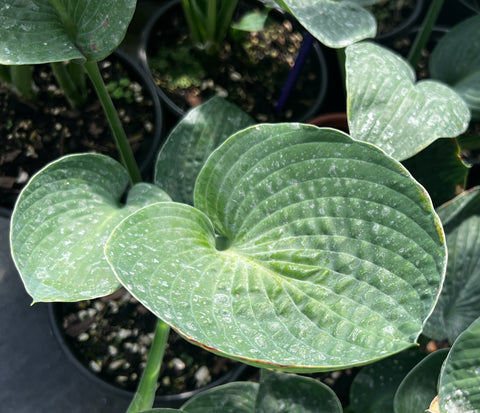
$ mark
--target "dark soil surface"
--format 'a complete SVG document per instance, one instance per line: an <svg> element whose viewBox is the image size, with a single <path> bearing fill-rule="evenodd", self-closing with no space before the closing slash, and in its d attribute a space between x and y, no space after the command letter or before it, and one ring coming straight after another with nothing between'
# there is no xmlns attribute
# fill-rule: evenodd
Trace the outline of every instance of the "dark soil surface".
<svg viewBox="0 0 480 413"><path fill-rule="evenodd" d="M39 169L62 155L79 152L100 152L117 158L117 153L110 130L100 103L90 85L87 103L81 110L72 108L68 105L63 92L57 84L49 65L35 65L33 77L39 95L35 102L18 97L7 84L0 82L0 112L2 116L0 125L0 206L11 208L24 185ZM99 64L107 86L110 90L133 150L136 151L147 136L151 136L155 123L152 99L145 93L143 88L124 67L119 60L113 55Z"/></svg>
<svg viewBox="0 0 480 413"><path fill-rule="evenodd" d="M302 70L295 87L283 111L277 114L276 107L280 94L293 67L304 38L302 33L293 27L292 23L283 17L269 18L269 23L263 31L243 32L235 37L230 36L216 56L208 56L192 44L189 36L185 29L187 27L181 7L177 5L170 8L164 17L160 18L152 31L152 35L147 48L147 58L155 80L162 90L183 112L201 103L216 94L226 98L248 112L259 122L289 120L296 120L315 105L321 90L323 72L312 50Z"/></svg>
<svg viewBox="0 0 480 413"><path fill-rule="evenodd" d="M156 322L156 317L146 309L122 288L110 296L74 303L55 303L55 312L65 339L79 361L100 377L117 386L126 390L135 391L146 362L147 356L153 339ZM158 395L171 395L194 390L212 383L231 370L236 363L232 360L217 356L189 343L171 330L158 385Z"/></svg>
<svg viewBox="0 0 480 413"><path fill-rule="evenodd" d="M378 24L377 35L385 35L403 24L407 20L409 19L415 9L417 1L415 0L381 0L380 2L367 8L374 14Z"/></svg>

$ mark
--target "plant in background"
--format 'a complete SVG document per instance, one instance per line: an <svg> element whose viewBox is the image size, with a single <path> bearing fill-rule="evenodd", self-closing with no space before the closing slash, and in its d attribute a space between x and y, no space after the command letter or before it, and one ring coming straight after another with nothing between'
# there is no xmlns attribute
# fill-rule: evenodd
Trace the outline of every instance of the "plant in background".
<svg viewBox="0 0 480 413"><path fill-rule="evenodd" d="M365 41L346 47L346 88L351 136L333 129L295 123L254 124L251 118L234 106L216 97L188 113L171 133L155 164L155 183L141 183L127 155L122 157L127 168L102 154L69 155L49 164L33 177L18 199L11 221L11 248L15 263L34 301L76 301L105 295L123 286L160 319L145 372L129 411L173 411L151 408L169 325L187 340L219 354L259 367L298 373L332 371L366 364L351 387L351 404L346 411L358 413L428 409L437 394L439 412L479 411L480 378L476 374L480 346L478 299L475 287L480 272L476 259L478 242L478 188L463 193L435 211L431 197L413 177L429 175L428 187L442 186L442 194L454 192L458 171L440 181L417 166L430 160L438 137L454 138L467 128L471 113L463 100L452 89L434 81L415 82L412 67L386 49ZM34 58L30 47L6 58L16 64L77 58L88 60L83 64L100 91L104 90L96 83L95 58L113 49L121 39L135 3L124 1L121 8L111 2L85 2L84 16L95 16L98 38L90 38L92 28L76 13L76 2L45 2L49 23L35 21L44 44L57 41L50 37L51 27L65 27L66 36L43 56L41 48ZM317 411L342 412L337 396L313 379L263 370L260 383L235 383L203 393L180 409L189 413L230 408L232 412ZM350 2L278 1L322 38L341 48L372 33L370 21L359 7ZM452 347L425 357L415 349L424 335L449 339ZM339 27L319 26L323 9L339 13ZM350 18L359 24L365 16L364 25L348 33L358 33L347 39L341 28ZM30 2L21 12L37 20L36 3ZM366 392L366 383L375 383L374 392ZM15 14L1 13L18 24ZM117 141L121 152L125 151L121 135ZM384 380L386 373L396 372L392 380ZM414 394L422 383L421 400ZM3 37L6 46L12 37Z"/></svg>
<svg viewBox="0 0 480 413"><path fill-rule="evenodd" d="M189 27L192 40L197 46L204 50L209 54L214 54L218 52L225 37L230 27L234 13L239 0L232 0L228 1L220 0L182 0L181 3Z"/></svg>
<svg viewBox="0 0 480 413"><path fill-rule="evenodd" d="M87 93L85 73L82 66L74 62L51 62L50 65L57 81L64 92L67 100L72 108L80 108L85 104L87 97ZM10 86L14 92L33 101L37 101L37 87L33 79L33 65L12 65L0 64L0 79Z"/></svg>

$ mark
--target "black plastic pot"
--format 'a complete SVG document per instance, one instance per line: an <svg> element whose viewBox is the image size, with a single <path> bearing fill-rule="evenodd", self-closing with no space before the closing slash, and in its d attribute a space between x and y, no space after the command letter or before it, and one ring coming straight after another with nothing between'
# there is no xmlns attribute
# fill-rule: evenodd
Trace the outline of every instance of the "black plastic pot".
<svg viewBox="0 0 480 413"><path fill-rule="evenodd" d="M55 337L63 351L63 352L70 362L86 378L105 392L114 395L122 400L132 400L134 396L134 392L123 389L105 380L98 376L76 357L69 344L61 325L61 309L62 303L52 303L48 305L48 310L51 328ZM223 384L237 380L244 374L249 367L241 363L236 363L234 367L221 377L205 386L195 390L173 395L156 395L154 407L159 407L178 408L188 400L197 394L210 388Z"/></svg>
<svg viewBox="0 0 480 413"><path fill-rule="evenodd" d="M2 332L0 343L1 374L0 379L0 411L7 413L25 413L38 412L61 413L113 413L124 412L130 403L130 399L108 391L82 375L63 352L58 341L50 328L48 305L44 303L31 304L32 300L25 290L20 277L10 256L9 235L10 210L0 207L0 328Z"/></svg>
<svg viewBox="0 0 480 413"><path fill-rule="evenodd" d="M149 74L151 80L155 83L149 62L149 58L156 50L155 34L160 31L159 22L172 8L180 7L180 0L168 0L159 7L146 24L140 38L139 57L144 70ZM318 90L316 94L315 102L306 110L301 113L295 113L292 118L287 120L303 122L315 115L321 106L324 100L327 88L328 80L328 70L324 55L320 46L317 41L313 41L313 46L309 58L314 66L315 72L319 74L318 79ZM183 116L187 110L183 109L172 100L163 89L157 86L157 91L164 105L175 118L177 120ZM262 6L262 1L251 1L245 3L252 3ZM294 27L301 30L299 25L293 20ZM285 15L279 10L274 12L280 15ZM281 91L280 89L277 94L280 95ZM185 27L186 32L189 27Z"/></svg>
<svg viewBox="0 0 480 413"><path fill-rule="evenodd" d="M145 137L135 155L140 170L144 179L149 179L152 172L152 168L158 152L164 138L164 120L161 102L157 93L156 86L150 77L145 75L144 71L140 64L132 57L128 54L120 49L116 49L113 54L117 58L118 58L133 75L132 79L138 82L144 90L146 95L152 100L153 106L154 123L152 132Z"/></svg>
<svg viewBox="0 0 480 413"><path fill-rule="evenodd" d="M402 21L402 23L397 26L393 29L387 32L379 34L375 37L376 41L382 44L388 44L407 33L416 23L423 11L424 7L424 0L417 0L414 7L409 16Z"/></svg>

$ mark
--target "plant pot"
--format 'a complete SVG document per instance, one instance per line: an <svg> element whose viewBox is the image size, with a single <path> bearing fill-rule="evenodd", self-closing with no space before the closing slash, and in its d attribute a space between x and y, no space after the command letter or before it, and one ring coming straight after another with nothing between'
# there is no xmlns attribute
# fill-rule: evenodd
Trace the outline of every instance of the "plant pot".
<svg viewBox="0 0 480 413"><path fill-rule="evenodd" d="M151 132L142 142L139 148L134 154L141 172L144 179L149 179L152 173L152 169L158 152L164 138L164 123L163 112L160 100L156 91L156 86L145 74L143 69L138 62L127 53L118 48L114 53L132 72L134 76L134 80L141 84L147 95L152 102L151 113L152 111L154 121Z"/></svg>
<svg viewBox="0 0 480 413"><path fill-rule="evenodd" d="M281 113L276 113L274 100L279 98L291 68L286 71L282 69L282 76L276 83L274 92L263 87L263 82L250 83L243 90L252 89L251 98L241 99L234 96L236 92L228 92L226 98L241 107L259 122L272 121L305 121L318 111L324 99L327 86L327 67L324 56L318 42L314 41L306 62L301 71L296 89L291 94L284 109ZM159 44L172 32L164 26L171 21L178 21L182 26L182 34L186 32L188 28L183 16L179 0L170 0L162 5L147 23L141 36L140 45L140 59L144 68L150 75L152 80L158 84L160 81L158 76L154 74L153 59L159 49L164 50ZM157 90L159 95L171 114L177 119L183 116L189 109L210 96L202 96L198 99L189 97L190 103L185 100L180 101L171 93L164 88L159 86ZM230 73L220 71L224 79L219 81L219 88L224 88L220 93L224 92L230 85L234 85L240 79L247 79L252 74L242 71L236 67ZM272 11L274 17L277 22L287 19L296 31L305 33L298 25L283 13L279 11ZM275 77L269 70L272 66L268 66L265 72L269 81ZM211 79L203 81L199 90L215 78L211 75ZM255 73L259 72L261 61L254 66ZM251 2L244 2L239 4L251 8ZM262 2L253 2L254 6L261 7ZM208 91L213 96L216 91ZM226 61L225 66L232 65ZM309 80L308 75L315 78ZM170 18L170 13L175 16ZM195 57L195 61L200 60Z"/></svg>
<svg viewBox="0 0 480 413"><path fill-rule="evenodd" d="M34 77L39 89L38 103L19 98L4 85L0 85L0 115L5 121L0 123L0 144L2 148L0 159L0 205L11 209L19 193L31 176L47 164L65 154L77 152L99 152L118 157L118 152L115 146L108 123L94 91L87 80L89 87L87 103L83 109L72 109L67 103L62 90L58 88L49 65L34 65ZM119 86L114 93L125 92L125 96L112 99L118 108L128 137L135 149L135 155L143 176L149 179L155 157L163 137L163 115L159 99L154 86L144 74L139 64L125 53L118 50L99 64L108 87L124 84L119 81L130 79L127 85Z"/></svg>
<svg viewBox="0 0 480 413"><path fill-rule="evenodd" d="M59 343L51 331L47 304L41 303L31 305L32 299L26 292L19 275L11 258L9 244L9 219L11 210L0 207L0 326L2 333L0 348L0 355L2 370L0 377L0 410L4 412L29 413L29 412L72 413L94 412L111 413L124 412L130 403L130 399L109 391L84 377L61 350Z"/></svg>
<svg viewBox="0 0 480 413"><path fill-rule="evenodd" d="M370 7L370 10L376 15L378 24L378 33L375 38L376 41L382 44L389 44L397 38L402 36L412 28L416 23L424 8L424 0L411 0L411 8L403 4L402 9L392 12L389 8L396 4L396 1L389 0L383 3L379 4ZM383 13L386 16L384 24L378 16L382 15ZM387 9L387 12L382 13L382 9ZM401 3L405 4L405 2L397 2Z"/></svg>
<svg viewBox="0 0 480 413"><path fill-rule="evenodd" d="M416 68L417 80L425 79L429 77L428 64L429 58L431 53L439 41L448 31L448 27L435 26L432 30L429 40L422 52L422 56ZM410 29L409 32L398 38L390 45L393 51L394 51L406 58L415 39L420 29L421 28L417 26Z"/></svg>
<svg viewBox="0 0 480 413"><path fill-rule="evenodd" d="M79 311L88 314L80 321L71 321L73 315L70 311L79 303L54 303L49 306L49 313L52 329L65 354L71 362L87 378L106 390L129 400L133 399L135 390L142 372L141 363L145 362L156 322L156 318L124 291L120 290L111 296L116 298L105 298L88 301L88 307ZM237 380L247 369L246 365L216 356L181 339L175 332L170 331L169 345L166 350L159 379L159 387L155 400L155 407L164 407L177 408L198 393L218 385ZM98 310L99 316L90 314L100 303L105 304L103 308ZM205 384L199 383L203 378L211 373L211 381ZM175 386L181 386L182 391L174 394ZM214 371L211 363L220 367L218 373ZM171 380L172 385L165 385L165 379ZM194 357L201 357L201 362L197 363ZM103 333L109 340L97 336ZM189 363L193 364L191 369L185 366ZM186 383L191 383L190 388L186 389ZM112 315L114 306L116 313ZM197 385L192 384L197 380Z"/></svg>
<svg viewBox="0 0 480 413"><path fill-rule="evenodd" d="M347 116L345 112L333 112L331 113L327 113L319 115L311 119L309 119L307 123L320 127L329 127L337 129L347 133L349 132Z"/></svg>

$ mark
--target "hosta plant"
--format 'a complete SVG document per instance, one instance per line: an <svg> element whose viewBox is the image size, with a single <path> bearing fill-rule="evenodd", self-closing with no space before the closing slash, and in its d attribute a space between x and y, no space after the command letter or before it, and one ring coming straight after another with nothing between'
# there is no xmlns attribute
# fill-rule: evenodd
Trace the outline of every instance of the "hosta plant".
<svg viewBox="0 0 480 413"><path fill-rule="evenodd" d="M256 124L240 109L217 97L190 111L171 132L157 159L153 183L140 183L121 135L117 141L124 165L98 153L65 156L44 167L31 180L18 198L12 218L10 235L12 256L32 301L74 301L103 296L123 286L159 319L146 370L128 412L151 411L152 407L157 377L169 327L187 340L210 351L263 369L259 383L235 383L210 391L184 404L182 412L216 411L221 406L236 412L313 411L342 412L340 402L330 389L311 379L290 374L324 372L364 366L351 387L349 412L406 411L417 407L444 412L480 411L478 366L480 334L476 301L478 188L465 192L436 210L427 190L413 177L430 175L418 166L444 145L432 147L465 131L471 115L465 102L448 87L433 81L416 83L410 65L391 52L367 41L346 48L346 73L350 135L337 130L296 123ZM75 1L45 1L43 18L37 12L38 2L2 1L4 15L18 23L8 9L21 6L38 34L34 39L20 29L26 43L39 42L37 48L4 49L11 64L80 59L95 83L95 60L111 51L121 38L135 3L87 1L81 14ZM426 337L449 340L452 348L426 356L417 347ZM372 2L323 2L319 5L342 16ZM295 15L306 18L314 2L284 1L279 2ZM456 182L447 172L440 186L449 193ZM454 164L456 176L465 178L467 166ZM421 401L413 400L418 384L422 383ZM112 114L113 130L120 128Z"/></svg>

